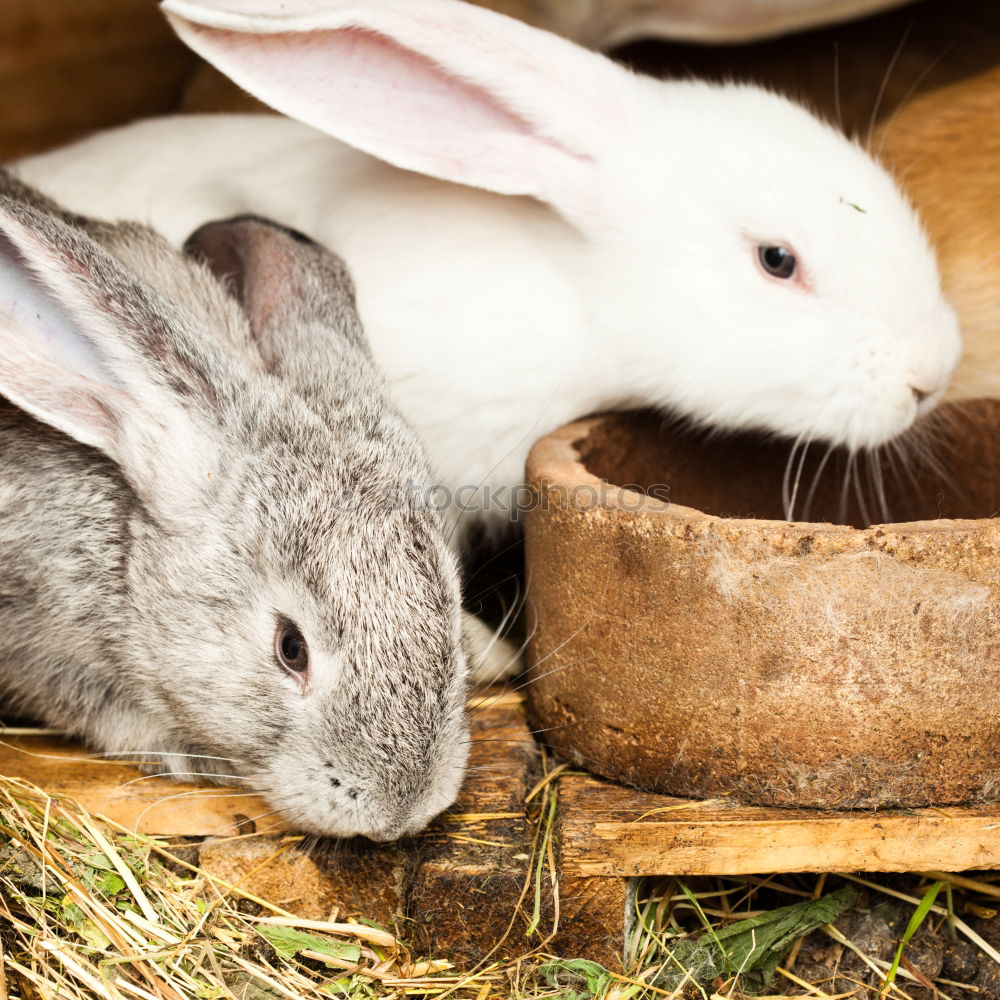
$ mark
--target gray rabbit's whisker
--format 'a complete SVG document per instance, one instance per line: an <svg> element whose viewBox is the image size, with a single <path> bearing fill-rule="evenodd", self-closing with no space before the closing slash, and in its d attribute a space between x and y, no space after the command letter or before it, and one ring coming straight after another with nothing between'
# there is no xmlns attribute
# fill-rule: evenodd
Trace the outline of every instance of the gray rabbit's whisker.
<svg viewBox="0 0 1000 1000"><path fill-rule="evenodd" d="M166 756L183 757L202 760L224 761L237 764L245 764L246 761L236 758L196 753L180 750L168 751L160 749L136 749L134 750L106 751L86 755L86 759L97 760L107 757L128 756L146 756L151 757Z"/></svg>
<svg viewBox="0 0 1000 1000"><path fill-rule="evenodd" d="M158 758L166 756L192 757L193 755L182 752L168 752L160 750L141 750L111 751L83 754L56 754L33 751L21 746L0 740L0 745L23 755L38 759L66 762L77 762L81 760L99 764L104 763L119 767L125 764L149 764L150 760L143 759L132 761L109 760L104 758L115 757ZM221 757L214 757L198 754L197 758L202 759L221 760L237 763L244 763L233 758Z"/></svg>
<svg viewBox="0 0 1000 1000"><path fill-rule="evenodd" d="M474 707L473 712L479 712L489 710L507 695L520 691L529 681L524 681L512 687L506 685L502 686L494 696L479 703ZM532 629L527 635L520 648L516 651L508 662L499 672L501 677L505 676L508 668L519 662L523 650L527 648L537 631L537 621Z"/></svg>
<svg viewBox="0 0 1000 1000"><path fill-rule="evenodd" d="M170 779L185 777L192 777L230 779L239 781L244 779L239 775L210 773L199 771L164 771L140 776L121 783L116 788L122 789L137 783L161 778ZM211 787L206 787L206 791L212 791Z"/></svg>
<svg viewBox="0 0 1000 1000"><path fill-rule="evenodd" d="M488 567L501 557L522 544L522 537L516 536L511 542L492 552L489 558L477 563L471 573L467 582L471 583L478 576ZM477 594L472 598L474 599L481 595Z"/></svg>
<svg viewBox="0 0 1000 1000"><path fill-rule="evenodd" d="M167 803L187 798L200 796L203 797L206 791L211 791L211 789L195 789L191 790L186 790L171 795L159 797L148 805L137 817L133 825L132 832L134 836L138 836L140 827L143 821L150 811ZM224 796L230 793L219 793Z"/></svg>
<svg viewBox="0 0 1000 1000"><path fill-rule="evenodd" d="M286 819L291 823L308 821L308 815L303 813L297 813L293 810L287 811L283 809L275 809L248 817L241 817L239 821L239 827L254 826L263 820L275 816L281 817L281 821L269 825L260 830L255 829L216 840L239 840L264 835L274 830L284 828Z"/></svg>
<svg viewBox="0 0 1000 1000"><path fill-rule="evenodd" d="M492 667L489 677L485 673L485 666L489 661L490 654L498 642L505 638L502 634L508 618L513 623L525 607L531 587L530 570L526 576L523 591L515 602L498 629L494 631L490 641L478 656L479 663L477 680L481 683L485 681L491 683L506 680L520 664L524 653L531 641L537 628L537 622L533 623L519 647L514 650L505 662L498 667ZM488 702L478 707L487 709L492 703Z"/></svg>
<svg viewBox="0 0 1000 1000"><path fill-rule="evenodd" d="M536 742L532 739L504 738L493 738L474 741L468 741L470 746L478 743L496 743L512 745L534 746Z"/></svg>
<svg viewBox="0 0 1000 1000"><path fill-rule="evenodd" d="M483 598L496 591L504 585L513 582L517 590L519 590L521 575L516 570L509 574L490 586L482 589L473 595L466 595L465 600L466 609L470 610L473 603L478 604L481 613L483 606ZM508 609L506 600L500 600L505 613Z"/></svg>
<svg viewBox="0 0 1000 1000"><path fill-rule="evenodd" d="M533 667L528 676L525 680L509 689L510 694L522 691L532 684L536 683L544 678L554 675L572 666L585 664L593 662L591 657L571 661L549 669L541 673L537 673L537 667L541 665L541 661Z"/></svg>
<svg viewBox="0 0 1000 1000"><path fill-rule="evenodd" d="M572 633L544 656L532 664L532 670L535 671L546 662L554 656L558 654L562 648L572 641L588 627L592 619L589 619L583 623Z"/></svg>
<svg viewBox="0 0 1000 1000"><path fill-rule="evenodd" d="M569 729L586 721L585 719L577 719L571 722L563 722L556 726L549 726L544 729L528 729L528 736L540 736L544 733L549 733L554 732L559 729ZM530 744L534 740L505 739L501 737L484 737L482 738L467 740L468 746L474 746L478 743L515 743Z"/></svg>
<svg viewBox="0 0 1000 1000"><path fill-rule="evenodd" d="M517 612L518 608L517 599L505 614L495 631L493 637L481 654L481 659L485 662L496 645L504 636L504 630ZM520 581L518 581L518 594L520 594Z"/></svg>
<svg viewBox="0 0 1000 1000"><path fill-rule="evenodd" d="M186 750L109 750L103 753L87 755L91 759L96 759L102 757L138 756L157 757L185 757L191 760L223 760L230 764L246 764L247 762L236 757L220 757L213 754L199 753L192 753Z"/></svg>
<svg viewBox="0 0 1000 1000"><path fill-rule="evenodd" d="M527 635L515 652L508 661L506 665L508 667L519 661L521 657L527 648L534 634L534 631Z"/></svg>
<svg viewBox="0 0 1000 1000"><path fill-rule="evenodd" d="M606 599L610 582L611 570L609 566L606 576L604 587L599 599L595 603L593 609L588 617L577 629L540 659L531 666L534 671L562 649L592 623L599 612L602 602Z"/></svg>

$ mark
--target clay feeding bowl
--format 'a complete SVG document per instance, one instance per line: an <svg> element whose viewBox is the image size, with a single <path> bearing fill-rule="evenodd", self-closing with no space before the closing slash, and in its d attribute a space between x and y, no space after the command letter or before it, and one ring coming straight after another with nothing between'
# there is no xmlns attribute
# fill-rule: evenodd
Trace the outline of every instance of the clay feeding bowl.
<svg viewBox="0 0 1000 1000"><path fill-rule="evenodd" d="M729 795L752 804L841 808L949 804L994 797L1000 786L1000 520L1000 403L982 402L951 412L951 432L933 448L940 463L909 463L907 473L881 458L886 509L894 523L868 524L880 507L868 469L863 488L843 490L846 456L832 455L816 480L822 450L806 459L799 477L799 509L815 481L808 522L783 521L782 491L789 446L747 437L713 438L672 428L655 417L631 414L598 417L567 425L536 444L527 473L538 502L525 516L531 619L529 706L533 722L552 746L593 771L643 788L696 798Z"/></svg>

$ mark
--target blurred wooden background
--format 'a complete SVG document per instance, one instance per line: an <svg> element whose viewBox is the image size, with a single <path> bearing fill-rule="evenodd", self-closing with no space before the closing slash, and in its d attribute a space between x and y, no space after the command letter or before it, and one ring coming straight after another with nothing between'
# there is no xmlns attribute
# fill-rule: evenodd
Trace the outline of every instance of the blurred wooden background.
<svg viewBox="0 0 1000 1000"><path fill-rule="evenodd" d="M177 109L197 59L177 42L152 0L2 0L0 12L0 159L6 159L53 145L101 127Z"/></svg>
<svg viewBox="0 0 1000 1000"><path fill-rule="evenodd" d="M98 128L176 109L223 110L246 106L248 100L218 78L175 40L152 0L4 0L0 5L0 160L52 146ZM807 98L829 114L836 114L837 90L845 127L865 132L875 104L879 118L893 111L908 97L973 74L997 62L1000 51L1000 5L994 0L924 0L849 24L749 45L708 47L658 42L633 43L618 54L631 64L658 74L688 74L758 79Z"/></svg>

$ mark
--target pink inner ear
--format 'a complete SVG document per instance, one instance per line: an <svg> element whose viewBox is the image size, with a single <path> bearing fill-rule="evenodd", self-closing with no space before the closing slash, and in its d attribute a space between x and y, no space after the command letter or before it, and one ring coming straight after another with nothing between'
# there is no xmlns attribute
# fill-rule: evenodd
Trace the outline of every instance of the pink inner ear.
<svg viewBox="0 0 1000 1000"><path fill-rule="evenodd" d="M431 59L404 47L383 35L360 28L301 36L305 44L297 55L315 68L318 79L329 87L331 66L337 66L337 75L343 68L343 79L349 82L344 96L360 95L377 105L386 102L384 112L396 122L419 134L428 131L425 122L446 116L449 127L459 133L496 131L529 135L534 131L528 123L501 105L493 96L471 82L450 75ZM462 45L462 38L456 37L453 44Z"/></svg>
<svg viewBox="0 0 1000 1000"><path fill-rule="evenodd" d="M62 367L27 351L15 350L0 363L0 394L5 396L14 404L37 419L86 444L99 448L115 458L114 442L117 426L111 411L101 402L101 398L118 401L124 396L117 390L95 382L83 374L69 373Z"/></svg>
<svg viewBox="0 0 1000 1000"><path fill-rule="evenodd" d="M511 193L537 193L542 164L533 161L544 151L559 150L577 159L588 159L539 133L530 121L504 106L491 91L451 73L430 58L405 47L385 35L359 28L259 35L216 29L183 21L184 36L211 61L252 94L282 112L394 164L445 179ZM456 34L453 45L460 47L463 40Z"/></svg>

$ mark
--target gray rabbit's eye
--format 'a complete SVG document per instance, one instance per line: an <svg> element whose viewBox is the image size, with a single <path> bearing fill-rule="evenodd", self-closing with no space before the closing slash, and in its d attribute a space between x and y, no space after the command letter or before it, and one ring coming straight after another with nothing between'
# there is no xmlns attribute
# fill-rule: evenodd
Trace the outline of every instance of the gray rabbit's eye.
<svg viewBox="0 0 1000 1000"><path fill-rule="evenodd" d="M786 247L778 245L760 245L757 249L759 261L765 272L777 278L784 279L790 278L795 273L797 262L795 255Z"/></svg>
<svg viewBox="0 0 1000 1000"><path fill-rule="evenodd" d="M308 646L298 627L288 619L282 618L278 623L275 635L275 655L280 665L285 669L295 674L303 674L307 671L309 664L309 655Z"/></svg>

